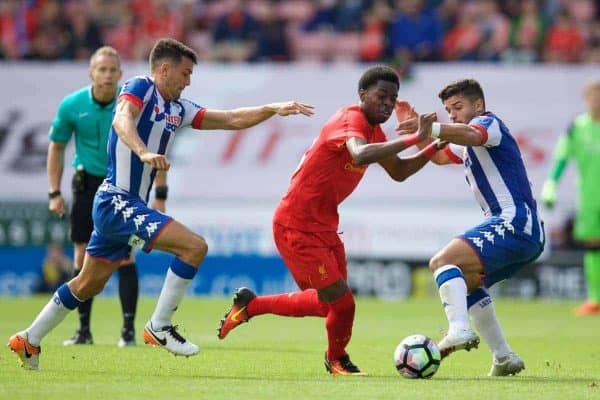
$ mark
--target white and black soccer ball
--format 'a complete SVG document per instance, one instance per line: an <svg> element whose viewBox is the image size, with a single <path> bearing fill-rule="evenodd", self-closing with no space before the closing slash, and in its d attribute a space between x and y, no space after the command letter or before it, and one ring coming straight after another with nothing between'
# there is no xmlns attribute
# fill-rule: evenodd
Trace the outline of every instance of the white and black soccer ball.
<svg viewBox="0 0 600 400"><path fill-rule="evenodd" d="M418 334L405 337L396 348L394 355L395 366L398 372L403 376L407 378L419 378L424 379L431 378L437 371L440 365L441 355L437 345L432 339L424 335Z"/></svg>

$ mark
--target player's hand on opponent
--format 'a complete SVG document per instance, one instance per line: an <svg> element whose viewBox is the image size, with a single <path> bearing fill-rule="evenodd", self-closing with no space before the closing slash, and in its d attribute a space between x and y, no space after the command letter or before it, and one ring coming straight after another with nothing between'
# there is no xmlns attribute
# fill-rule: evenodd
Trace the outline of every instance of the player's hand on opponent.
<svg viewBox="0 0 600 400"><path fill-rule="evenodd" d="M49 200L49 210L56 215L62 218L64 216L65 212L65 204L64 199L61 194Z"/></svg>
<svg viewBox="0 0 600 400"><path fill-rule="evenodd" d="M399 99L397 99L394 108L398 122L400 122L415 118L419 115L418 114L415 109L408 101Z"/></svg>
<svg viewBox="0 0 600 400"><path fill-rule="evenodd" d="M450 142L444 140L436 139L435 144L436 150L440 150L445 148L448 144Z"/></svg>
<svg viewBox="0 0 600 400"><path fill-rule="evenodd" d="M140 155L140 160L144 163L148 164L155 169L168 171L170 167L170 164L167 158L163 155L149 152L146 152Z"/></svg>
<svg viewBox="0 0 600 400"><path fill-rule="evenodd" d="M395 112L398 122L396 129L399 135L402 134L411 134L416 132L418 128L418 114L410 103L404 100L396 100L395 107L394 105Z"/></svg>
<svg viewBox="0 0 600 400"><path fill-rule="evenodd" d="M418 115L418 128L417 132L421 141L428 139L430 139L431 135L432 124L437 120L437 114L434 112L430 113L422 114Z"/></svg>
<svg viewBox="0 0 600 400"><path fill-rule="evenodd" d="M302 114L306 116L311 116L315 113L313 112L314 106L309 104L292 101L287 102L275 103L270 103L267 107L275 113L281 116L285 116L292 115Z"/></svg>

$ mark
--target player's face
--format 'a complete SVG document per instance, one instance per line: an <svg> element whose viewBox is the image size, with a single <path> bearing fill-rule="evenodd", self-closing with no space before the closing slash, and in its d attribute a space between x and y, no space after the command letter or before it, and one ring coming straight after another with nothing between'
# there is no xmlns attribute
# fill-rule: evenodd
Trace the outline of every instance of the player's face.
<svg viewBox="0 0 600 400"><path fill-rule="evenodd" d="M468 123L475 117L482 114L484 112L482 99L478 99L473 101L462 95L458 94L450 97L443 102L445 108L451 121L455 123Z"/></svg>
<svg viewBox="0 0 600 400"><path fill-rule="evenodd" d="M398 93L398 86L394 83L381 80L364 91L362 88L359 92L361 103L361 108L370 124L372 125L384 123L389 119L394 108Z"/></svg>
<svg viewBox="0 0 600 400"><path fill-rule="evenodd" d="M182 61L177 64L168 63L165 82L166 90L165 90L171 100L176 100L180 98L181 94L186 87L190 85L191 81L191 75L193 71L193 61L187 57L182 57Z"/></svg>
<svg viewBox="0 0 600 400"><path fill-rule="evenodd" d="M600 111L600 85L595 85L589 87L585 89L584 98L586 103L589 111L593 111L597 112Z"/></svg>
<svg viewBox="0 0 600 400"><path fill-rule="evenodd" d="M110 55L98 55L93 60L90 67L90 78L95 89L103 91L116 91L117 89L118 83L122 75L118 58Z"/></svg>

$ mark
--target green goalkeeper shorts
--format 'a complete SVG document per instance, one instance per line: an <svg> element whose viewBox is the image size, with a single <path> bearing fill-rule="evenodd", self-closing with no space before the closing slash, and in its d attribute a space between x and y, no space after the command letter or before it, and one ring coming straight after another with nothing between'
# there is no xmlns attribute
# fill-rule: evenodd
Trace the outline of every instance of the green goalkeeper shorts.
<svg viewBox="0 0 600 400"><path fill-rule="evenodd" d="M600 208L596 207L589 207L580 209L576 216L575 222L574 233L575 239L579 240L600 239Z"/></svg>

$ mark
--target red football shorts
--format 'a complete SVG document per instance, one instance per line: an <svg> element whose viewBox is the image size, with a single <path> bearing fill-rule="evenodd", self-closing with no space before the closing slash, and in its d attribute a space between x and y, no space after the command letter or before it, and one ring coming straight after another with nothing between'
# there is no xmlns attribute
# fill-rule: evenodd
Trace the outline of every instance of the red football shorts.
<svg viewBox="0 0 600 400"><path fill-rule="evenodd" d="M273 227L274 239L280 254L300 289L304 290L309 288L320 289L326 288L341 279L347 282L347 266L344 245L336 232L303 232L274 223Z"/></svg>

